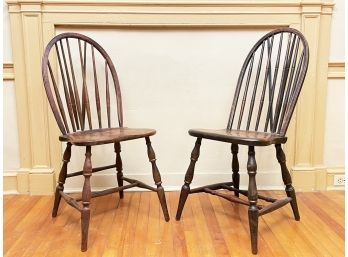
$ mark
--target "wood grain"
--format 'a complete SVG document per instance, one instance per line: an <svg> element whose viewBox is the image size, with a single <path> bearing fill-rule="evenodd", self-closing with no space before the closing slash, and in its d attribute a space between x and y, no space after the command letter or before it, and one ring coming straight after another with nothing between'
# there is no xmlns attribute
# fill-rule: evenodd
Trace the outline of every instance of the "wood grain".
<svg viewBox="0 0 348 257"><path fill-rule="evenodd" d="M81 146L88 146L105 144L129 140L146 137L154 135L157 132L153 129L149 129L131 128L122 127L124 128L115 128L97 129L72 133L64 135L59 137L60 141L70 142L71 144Z"/></svg>
<svg viewBox="0 0 348 257"><path fill-rule="evenodd" d="M247 145L262 146L266 146L272 144L276 144L285 143L288 139L284 136L279 135L266 132L247 131L241 130L216 129L190 129L189 132L190 135L199 138L203 138L215 140L225 142L236 144Z"/></svg>
<svg viewBox="0 0 348 257"><path fill-rule="evenodd" d="M176 257L207 256L251 256L247 215L248 207L235 204L210 194L192 194L188 199L180 221L172 220L168 223L163 220L161 207L155 192L125 192L124 199L120 201L118 195L109 195L91 200L91 215L89 245L88 251L83 253L79 250L80 214L62 202L62 208L58 213L59 219L51 219L50 212L53 196L4 196L4 257L30 256L40 257L63 256L116 256L153 257L157 256ZM269 215L265 215L259 218L259 256L275 257L300 256L344 256L344 197L343 192L310 192L297 194L298 203L302 214L300 222L296 222L292 216L291 206L287 205ZM170 215L174 217L180 192L169 192L167 198ZM286 194L282 192L261 192L266 195L276 195L278 199Z"/></svg>

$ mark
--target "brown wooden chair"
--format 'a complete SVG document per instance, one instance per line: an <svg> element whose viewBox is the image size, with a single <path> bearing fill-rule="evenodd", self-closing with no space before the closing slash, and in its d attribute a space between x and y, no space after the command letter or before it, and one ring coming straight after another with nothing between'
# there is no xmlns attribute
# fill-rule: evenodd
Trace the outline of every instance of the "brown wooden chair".
<svg viewBox="0 0 348 257"><path fill-rule="evenodd" d="M58 139L67 144L63 157L63 164L59 176L59 181L56 189L52 217L56 217L61 197L65 199L67 203L81 212L81 232L82 236L81 251L87 251L88 232L90 216L90 198L101 196L119 191L119 196L123 199L123 190L134 187L144 188L157 192L164 215L166 221L170 221L164 192L159 171L156 165L156 159L154 151L151 145L150 137L157 132L152 129L127 128L123 126L122 100L118 78L113 63L104 49L97 43L89 37L75 33L63 33L53 38L48 44L45 50L42 61L42 75L47 96L55 118L62 134ZM121 147L121 142L145 137L147 148L147 154L152 166L153 178L156 184L156 188L147 185L139 181L125 177L122 172ZM91 192L90 178L92 173L116 167L118 187L96 192ZM91 157L91 147L95 145L109 144L113 142L116 155L116 163L101 167L92 168ZM86 151L83 171L67 173L68 163L70 159L72 145L85 147ZM63 192L66 179L73 176L84 175L84 183L81 197L76 199ZM123 186L123 181L130 183ZM91 104L94 97L95 103Z"/></svg>
<svg viewBox="0 0 348 257"><path fill-rule="evenodd" d="M295 191L292 185L291 177L286 165L285 155L281 146L287 141L286 132L304 81L308 66L309 54L307 41L299 31L289 28L275 29L261 38L250 51L243 65L239 76L230 114L226 129L215 130L209 129L189 129L189 134L197 138L194 149L191 154L191 161L185 176L184 184L181 190L176 219L180 219L188 194L203 192L213 194L234 202L249 206L248 214L251 238L252 253L257 254L258 217L273 211L285 205L290 202L296 220L300 220ZM199 156L202 138L231 143L232 161L232 182L221 183L190 189L190 184L193 179L195 164ZM280 164L282 177L287 197L279 200L257 194L256 173L257 168L254 150L255 146L266 146L275 144L277 160ZM248 146L248 154L247 169L249 177L248 190L239 190L239 175L238 144ZM265 206L258 205L258 198L271 203ZM234 196L223 191L218 189L223 189L234 192ZM247 200L240 198L239 194L246 196ZM242 94L242 101L238 100ZM236 118L236 113L240 114Z"/></svg>

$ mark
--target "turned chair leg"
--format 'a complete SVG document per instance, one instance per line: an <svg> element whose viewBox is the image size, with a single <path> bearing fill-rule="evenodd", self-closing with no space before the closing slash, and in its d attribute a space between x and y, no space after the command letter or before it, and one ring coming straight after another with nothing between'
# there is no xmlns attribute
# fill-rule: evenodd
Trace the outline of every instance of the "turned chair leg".
<svg viewBox="0 0 348 257"><path fill-rule="evenodd" d="M288 169L286 165L286 157L284 152L280 144L275 144L276 149L276 153L277 159L281 167L282 177L284 183L286 188L285 189L287 196L292 198L291 202L290 202L293 212L295 219L295 220L299 221L300 217L296 198L295 190L293 186L292 185L292 181L291 176Z"/></svg>
<svg viewBox="0 0 348 257"><path fill-rule="evenodd" d="M86 146L86 152L85 156L86 156L84 165L83 170L84 182L82 194L82 204L83 206L81 212L81 234L82 238L81 243L81 251L86 251L87 249L88 235L90 216L90 207L91 191L90 178L92 174L91 152L91 146Z"/></svg>
<svg viewBox="0 0 348 257"><path fill-rule="evenodd" d="M123 186L123 174L122 169L123 171L122 161L120 153L121 151L121 146L120 142L116 142L114 145L114 149L116 154L116 163L117 177L118 185L119 187ZM124 195L124 193L122 189L119 193L120 199L123 199Z"/></svg>
<svg viewBox="0 0 348 257"><path fill-rule="evenodd" d="M233 144L231 145L232 159L232 169L233 173L232 177L233 185L234 188L239 189L240 180L239 169L238 152L238 144ZM234 191L235 196L238 197L239 197L239 193L238 191Z"/></svg>
<svg viewBox="0 0 348 257"><path fill-rule="evenodd" d="M151 142L149 137L144 138L146 141L148 158L151 163L152 167L152 172L154 181L157 187L157 193L162 209L165 219L168 222L170 220L168 211L166 201L164 190L161 184L162 184L160 173L156 164L156 158L155 153L152 147Z"/></svg>
<svg viewBox="0 0 348 257"><path fill-rule="evenodd" d="M60 172L59 177L58 183L56 187L54 205L52 211L52 217L56 217L57 215L58 209L60 202L61 198L60 191L61 193L64 189L64 185L66 180L67 174L67 167L70 160L71 154L71 143L67 143L67 145L63 155L63 164Z"/></svg>
<svg viewBox="0 0 348 257"><path fill-rule="evenodd" d="M180 220L185 203L190 192L190 185L193 179L195 165L199 157L200 153L200 149L202 138L197 138L194 148L192 151L191 156L191 160L185 176L185 180L181 190L180 197L178 205L178 207L176 215L176 220Z"/></svg>
<svg viewBox="0 0 348 257"><path fill-rule="evenodd" d="M249 177L248 192L249 207L248 212L250 232L252 253L257 255L258 247L258 222L259 212L257 206L257 202L258 196L256 182L255 178L257 169L257 163L256 165L254 146L249 146L248 157L247 168Z"/></svg>

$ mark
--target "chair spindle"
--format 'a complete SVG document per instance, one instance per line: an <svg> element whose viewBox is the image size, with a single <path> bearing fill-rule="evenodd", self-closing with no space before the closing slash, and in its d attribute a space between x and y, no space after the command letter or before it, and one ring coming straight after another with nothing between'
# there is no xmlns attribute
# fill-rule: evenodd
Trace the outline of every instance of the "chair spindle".
<svg viewBox="0 0 348 257"><path fill-rule="evenodd" d="M248 72L247 79L246 83L243 97L241 105L241 109L239 118L238 122L238 126L237 129L240 129L242 119L244 111L247 95L249 87L251 75L252 74L254 58L254 54L251 58L251 62L250 63Z"/></svg>
<svg viewBox="0 0 348 257"><path fill-rule="evenodd" d="M95 96L97 112L98 116L98 120L99 128L102 128L101 111L100 100L99 91L97 75L95 60L94 47L91 45L92 54L93 66L94 81L95 87Z"/></svg>
<svg viewBox="0 0 348 257"><path fill-rule="evenodd" d="M66 118L64 109L62 101L60 95L58 87L56 82L54 76L50 62L48 60L48 66L51 79L53 86L57 101L61 117L62 117L65 128L63 129L68 133L70 133Z"/></svg>
<svg viewBox="0 0 348 257"><path fill-rule="evenodd" d="M77 110L76 105L75 95L73 90L69 72L67 63L66 59L63 44L61 39L59 42L64 64L65 71L67 83L68 85L68 90L69 92L72 109L74 119L76 128L79 129L78 120Z"/></svg>
<svg viewBox="0 0 348 257"><path fill-rule="evenodd" d="M110 94L109 87L108 72L108 68L107 61L105 61L105 71L106 87L106 104L107 112L108 126L110 129L111 125L111 120L110 116L111 118L110 111Z"/></svg>
<svg viewBox="0 0 348 257"><path fill-rule="evenodd" d="M76 103L79 120L79 123L77 120L77 129L80 129L81 127L80 125L82 121L82 117L81 106L79 96L79 92L77 86L76 80L73 63L71 53L70 46L68 38L66 38L66 42L68 51L69 60L71 71L71 75L72 77L74 90Z"/></svg>
<svg viewBox="0 0 348 257"><path fill-rule="evenodd" d="M76 131L73 114L72 107L71 99L69 94L69 90L68 90L64 73L63 67L59 50L57 44L55 44L56 52L57 52L58 62L62 79L64 92L67 106L68 111L71 124L74 132Z"/></svg>
<svg viewBox="0 0 348 257"><path fill-rule="evenodd" d="M286 57L285 61L286 65L284 65L284 67L282 79L280 83L280 87L278 95L278 97L275 109L275 123L272 132L276 132L277 128L280 114L283 103L284 94L287 83L289 81L291 82L293 75L293 69L291 69L296 63L300 39L294 36L294 38L293 42L297 41L295 49L295 53L293 56L293 49L291 49L290 54L287 54ZM289 69L290 71L290 78L289 75Z"/></svg>
<svg viewBox="0 0 348 257"><path fill-rule="evenodd" d="M246 130L249 130L250 126L251 118L252 118L253 108L255 103L255 99L258 85L260 74L261 69L262 65L263 58L264 46L265 45L264 42L263 42L260 55L259 60L256 77L254 85L253 93L250 105L247 124Z"/></svg>

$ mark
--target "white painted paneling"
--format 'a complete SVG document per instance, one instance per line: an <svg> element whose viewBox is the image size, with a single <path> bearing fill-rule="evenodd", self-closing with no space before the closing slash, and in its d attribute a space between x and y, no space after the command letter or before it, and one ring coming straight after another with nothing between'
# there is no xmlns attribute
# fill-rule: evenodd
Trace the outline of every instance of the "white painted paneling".
<svg viewBox="0 0 348 257"><path fill-rule="evenodd" d="M8 7L5 1L3 1L3 62L7 63L11 63L12 61L12 55L11 40L10 27L10 23L8 11Z"/></svg>
<svg viewBox="0 0 348 257"><path fill-rule="evenodd" d="M344 153L345 149L344 140L345 133L344 128L345 120L344 122L345 114L344 116L345 104L344 106L345 98L345 79L331 79L328 81L327 94L326 121L325 138L325 150L324 154L325 158L325 165L328 167L344 167ZM335 0L335 6L333 12L331 28L330 57L329 60L332 62L340 61L344 62L345 58L345 28L344 24L345 16L345 0Z"/></svg>
<svg viewBox="0 0 348 257"><path fill-rule="evenodd" d="M343 0L336 0L334 1L335 5L333 11L331 29L330 55L329 61L344 61L345 59L345 5L345 1Z"/></svg>
<svg viewBox="0 0 348 257"><path fill-rule="evenodd" d="M20 159L19 152L18 133L17 122L15 90L14 81L4 81L3 84L3 138L3 171L15 170L20 168ZM3 63L12 63L12 51L11 44L10 25L7 4L3 0Z"/></svg>
<svg viewBox="0 0 348 257"><path fill-rule="evenodd" d="M325 163L327 167L344 167L344 157L345 147L344 142L345 133L344 124L345 112L344 95L345 84L344 80L329 80L328 86L327 97L326 120L326 125L325 132L326 130L325 141Z"/></svg>
<svg viewBox="0 0 348 257"><path fill-rule="evenodd" d="M20 166L18 136L18 132L16 116L16 110L15 89L13 81L4 81L3 86L3 131L4 135L3 136L3 159L4 161L3 168L5 171L18 169Z"/></svg>

